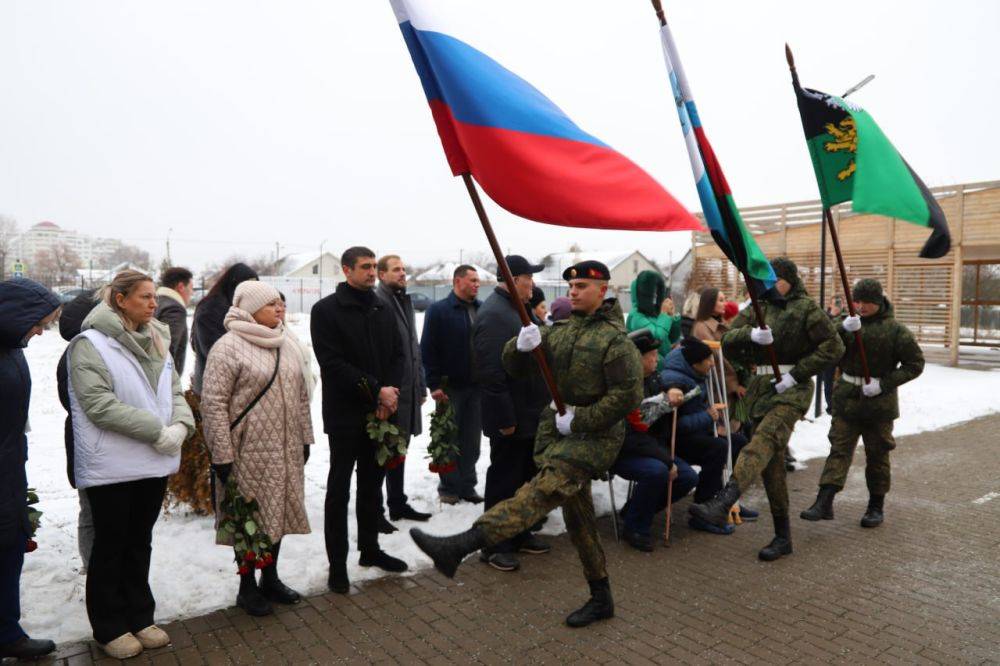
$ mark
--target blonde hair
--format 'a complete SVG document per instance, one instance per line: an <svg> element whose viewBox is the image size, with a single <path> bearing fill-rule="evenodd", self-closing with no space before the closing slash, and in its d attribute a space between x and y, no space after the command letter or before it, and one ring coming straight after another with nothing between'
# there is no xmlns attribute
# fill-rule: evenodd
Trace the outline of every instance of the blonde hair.
<svg viewBox="0 0 1000 666"><path fill-rule="evenodd" d="M146 281L154 282L152 277L136 270L128 269L115 275L111 282L103 287L99 293L99 298L102 300L120 316L124 314L116 299L116 295L122 295L125 299L131 294L138 285Z"/></svg>

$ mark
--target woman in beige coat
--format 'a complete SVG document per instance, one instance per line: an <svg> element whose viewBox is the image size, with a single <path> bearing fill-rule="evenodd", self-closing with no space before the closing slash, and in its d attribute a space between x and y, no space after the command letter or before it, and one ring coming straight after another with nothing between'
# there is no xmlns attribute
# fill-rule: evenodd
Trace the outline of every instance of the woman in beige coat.
<svg viewBox="0 0 1000 666"><path fill-rule="evenodd" d="M716 288L705 288L700 292L699 305L692 330L692 336L701 340L711 340L721 342L723 335L730 329L722 320L725 310L726 299L724 294ZM730 363L726 360L724 370L725 387L727 395L727 403L733 404L746 393L746 388L740 385L736 371ZM741 424L737 421L731 421L731 428L733 432L739 431Z"/></svg>
<svg viewBox="0 0 1000 666"><path fill-rule="evenodd" d="M280 582L276 571L282 536L310 532L304 501L304 467L313 439L308 393L303 376L299 349L286 334L280 319L282 307L279 291L264 283L249 280L237 286L232 305L225 318L226 334L212 347L206 363L201 404L206 444L211 454L212 466L220 485L216 489L216 514L220 521L223 487L232 473L243 497L256 499L260 507L260 527L273 541L274 565L263 568L259 588L253 570L242 575L236 604L253 616L272 613L270 601L289 604L300 602L300 595ZM231 431L231 426L257 397L261 397ZM265 391L273 375L274 381Z"/></svg>

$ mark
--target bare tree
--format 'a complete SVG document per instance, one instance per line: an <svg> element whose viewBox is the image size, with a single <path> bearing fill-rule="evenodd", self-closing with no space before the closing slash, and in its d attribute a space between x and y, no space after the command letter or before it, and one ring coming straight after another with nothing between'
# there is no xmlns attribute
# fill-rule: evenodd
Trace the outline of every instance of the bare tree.
<svg viewBox="0 0 1000 666"><path fill-rule="evenodd" d="M71 247L64 243L59 243L48 249L39 250L35 255L33 273L41 278L50 285L62 282L67 279L76 282L76 271L82 264L81 258Z"/></svg>
<svg viewBox="0 0 1000 666"><path fill-rule="evenodd" d="M146 268L150 268L150 256L148 252L134 245L123 244L107 256L107 263L113 267L125 262L141 267Z"/></svg>
<svg viewBox="0 0 1000 666"><path fill-rule="evenodd" d="M15 240L19 234L18 222L12 217L0 215L0 280L5 279L10 260L17 258L11 256Z"/></svg>

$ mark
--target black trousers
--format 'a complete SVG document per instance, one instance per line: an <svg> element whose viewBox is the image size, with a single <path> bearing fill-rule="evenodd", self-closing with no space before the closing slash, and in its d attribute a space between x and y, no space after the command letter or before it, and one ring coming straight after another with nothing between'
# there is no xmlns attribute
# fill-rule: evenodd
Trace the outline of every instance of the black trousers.
<svg viewBox="0 0 1000 666"><path fill-rule="evenodd" d="M390 470L385 470L385 501L383 502L381 486L379 490L380 498L380 512L384 514L386 505L389 509L391 515L392 512L400 512L407 506L408 498L404 490L405 466L405 462ZM410 441L410 437L406 436L407 447Z"/></svg>
<svg viewBox="0 0 1000 666"><path fill-rule="evenodd" d="M385 472L384 468L378 465L375 457L376 447L363 430L349 435L335 434L329 436L331 451L331 462L326 491L325 506L324 533L328 560L331 565L346 562L348 547L347 513L350 496L351 478L357 466L357 486L355 502L357 522L358 548L362 554L379 552L378 525L382 510L381 489Z"/></svg>
<svg viewBox="0 0 1000 666"><path fill-rule="evenodd" d="M160 513L168 477L160 477L86 488L86 494L92 510L94 529L94 544L89 561L86 585L86 606L94 637L98 643L105 644L124 634L141 630L153 624L155 602L149 583L152 531Z"/></svg>
<svg viewBox="0 0 1000 666"><path fill-rule="evenodd" d="M533 459L534 439L506 437L490 437L490 464L486 475L484 512L503 500L513 497L521 486L535 476L537 469ZM528 530L510 539L499 543L487 549L490 553L515 552L523 539L529 535Z"/></svg>
<svg viewBox="0 0 1000 666"><path fill-rule="evenodd" d="M676 455L691 465L697 465L701 467L698 483L696 487L693 499L695 503L703 503L716 494L722 487L722 475L727 455L727 443L725 438L706 435L678 435L675 449ZM737 444L734 440L734 449Z"/></svg>

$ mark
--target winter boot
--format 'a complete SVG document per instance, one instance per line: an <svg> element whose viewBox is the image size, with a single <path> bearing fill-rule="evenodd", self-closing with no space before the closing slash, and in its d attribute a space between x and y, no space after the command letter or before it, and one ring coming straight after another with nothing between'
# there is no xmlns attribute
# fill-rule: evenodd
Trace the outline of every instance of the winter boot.
<svg viewBox="0 0 1000 666"><path fill-rule="evenodd" d="M258 587L255 577L255 573L252 569L249 573L240 575L240 584L236 604L239 607L245 610L250 616L263 616L270 615L273 610L268 600L263 595Z"/></svg>
<svg viewBox="0 0 1000 666"><path fill-rule="evenodd" d="M871 495L869 501L867 509L861 521L861 526L867 528L873 528L882 524L884 517L883 511L884 505L884 495Z"/></svg>
<svg viewBox="0 0 1000 666"><path fill-rule="evenodd" d="M760 550L758 555L760 560L765 561L774 561L785 555L792 554L792 546L790 536L790 526L788 516L781 517L773 516L775 536L771 543Z"/></svg>
<svg viewBox="0 0 1000 666"><path fill-rule="evenodd" d="M485 537L479 528L475 526L464 532L449 536L434 536L427 534L418 528L411 528L410 533L411 537L419 548L433 560L436 569L449 578L453 578L459 565L467 555L488 545Z"/></svg>
<svg viewBox="0 0 1000 666"><path fill-rule="evenodd" d="M835 485L820 485L817 497L813 505L800 513L800 518L808 521L832 520L834 516L832 505L834 497L839 490Z"/></svg>
<svg viewBox="0 0 1000 666"><path fill-rule="evenodd" d="M281 543L279 542L272 545L273 563L261 570L260 592L270 601L287 605L296 604L302 600L299 593L285 585L279 578L277 572L277 567Z"/></svg>
<svg viewBox="0 0 1000 666"><path fill-rule="evenodd" d="M728 523L729 511L739 498L741 493L735 479L730 478L727 484L714 496L702 504L692 504L689 508L689 513L693 516L722 528Z"/></svg>
<svg viewBox="0 0 1000 666"><path fill-rule="evenodd" d="M576 628L586 626L598 620L614 617L614 605L609 583L609 579L606 577L600 580L588 582L591 592L591 597L582 607L569 615L566 619L566 625Z"/></svg>

